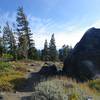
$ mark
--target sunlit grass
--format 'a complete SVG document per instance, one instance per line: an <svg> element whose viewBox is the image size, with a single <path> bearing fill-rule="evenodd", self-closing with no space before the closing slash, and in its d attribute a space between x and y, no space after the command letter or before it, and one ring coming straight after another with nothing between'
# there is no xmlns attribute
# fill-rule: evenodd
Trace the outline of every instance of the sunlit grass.
<svg viewBox="0 0 100 100"><path fill-rule="evenodd" d="M51 78L45 81L39 83L35 88L35 90L34 88L36 94L35 95L37 95L37 97L38 98L34 99L34 95L33 93L33 99L31 100L35 100L39 99L44 96L48 97L48 99L53 100L87 100L87 98L92 97L93 99L94 100L99 100L100 96L100 95L97 91L93 89L88 86L88 82L84 83L78 83L74 80L64 77L53 77L55 78ZM41 94L39 98L38 99L39 94Z"/></svg>
<svg viewBox="0 0 100 100"><path fill-rule="evenodd" d="M74 79L69 78L62 76L54 76L56 77L51 77L41 80L42 81L38 84L36 84L36 87L33 87L34 92L37 97L36 100L37 100L39 96L41 99L41 95L44 95L52 99L49 100L86 100L86 98L91 97L94 99L92 100L99 100L100 96L100 79L96 80L89 81L84 83L80 83L78 82ZM21 88L21 87L26 81L25 76L28 70L32 68L33 70L31 71L35 72L36 70L40 71L39 70L41 68L44 62L39 61L27 61L29 62L21 61L15 61L11 62L3 62L2 65L6 68L10 70L5 70L3 69L0 73L0 91L17 91L15 90ZM34 93L32 97L33 99L34 97ZM32 64L35 66L30 66ZM57 64L59 64L58 62ZM33 100L35 100L34 98Z"/></svg>
<svg viewBox="0 0 100 100"><path fill-rule="evenodd" d="M14 87L14 84L12 84L12 81L16 79L19 79L24 77L24 74L20 72L13 71L11 72L5 72L0 74L0 91L12 91ZM17 83L15 84L20 84L18 83Z"/></svg>

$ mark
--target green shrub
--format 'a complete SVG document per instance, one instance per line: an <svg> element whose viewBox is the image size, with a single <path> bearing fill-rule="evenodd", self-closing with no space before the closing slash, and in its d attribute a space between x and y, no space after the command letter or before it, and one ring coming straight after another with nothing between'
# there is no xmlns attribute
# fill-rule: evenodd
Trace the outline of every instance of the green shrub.
<svg viewBox="0 0 100 100"><path fill-rule="evenodd" d="M70 94L68 100L79 100L80 96L74 93L72 94Z"/></svg>
<svg viewBox="0 0 100 100"><path fill-rule="evenodd" d="M12 69L12 67L10 63L6 62L0 62L0 72L6 72Z"/></svg>
<svg viewBox="0 0 100 100"><path fill-rule="evenodd" d="M100 91L100 79L96 79L98 80L93 80L89 82L89 87L98 91L99 93Z"/></svg>
<svg viewBox="0 0 100 100"><path fill-rule="evenodd" d="M2 57L4 59L13 59L13 56L10 54L3 54Z"/></svg>

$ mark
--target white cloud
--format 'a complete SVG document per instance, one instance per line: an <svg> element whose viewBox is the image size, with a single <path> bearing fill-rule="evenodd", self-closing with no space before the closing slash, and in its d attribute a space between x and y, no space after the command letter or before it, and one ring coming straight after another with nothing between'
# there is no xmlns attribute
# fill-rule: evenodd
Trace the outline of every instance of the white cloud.
<svg viewBox="0 0 100 100"><path fill-rule="evenodd" d="M78 41L79 43L79 41L85 32L88 28L93 27L100 28L100 20L97 20L90 25L88 24L89 25L84 25L84 28L82 23L78 23L78 24L70 22L61 24L62 23L57 23L52 20L54 19L49 18L51 19L44 19L38 18L34 16L30 15L28 15L28 19L30 23L30 27L31 27L33 34L34 32L33 37L34 41L35 39L35 44L37 48L41 49L43 48L45 39L47 39L49 43L52 34L54 33L55 35L56 42L57 48L61 48L62 46L62 45L66 44L67 46L67 44L73 46L73 48ZM15 22L16 18L16 13L10 14L12 13L7 12L7 13L0 14L3 16L0 16L0 24L3 26L6 21L9 21L11 23Z"/></svg>
<svg viewBox="0 0 100 100"><path fill-rule="evenodd" d="M100 20L96 20L90 27L100 28Z"/></svg>
<svg viewBox="0 0 100 100"><path fill-rule="evenodd" d="M0 20L0 25L3 26L4 26L7 21L11 24L13 24L15 21L16 13L15 12L13 13L7 12L5 13L1 13Z"/></svg>
<svg viewBox="0 0 100 100"><path fill-rule="evenodd" d="M81 27L77 27L73 25L74 26L69 26L69 27L66 25L68 27L64 28L62 26L62 30L54 30L53 32L55 35L56 45L58 49L62 47L62 45L66 44L67 46L67 44L70 45L74 47L76 43L80 40L84 33L88 28L82 29ZM53 33L49 31L48 28L48 26L47 28L44 24L44 26L40 27L39 26L37 32L39 32L39 34L36 33L36 34L33 35L33 39L34 38L36 42L35 43L38 49L39 48L43 48L45 39L47 39L49 43L52 34ZM55 26L51 28L55 28L60 29L58 28L59 26L58 24L58 26L53 25ZM65 31L62 31L63 30Z"/></svg>

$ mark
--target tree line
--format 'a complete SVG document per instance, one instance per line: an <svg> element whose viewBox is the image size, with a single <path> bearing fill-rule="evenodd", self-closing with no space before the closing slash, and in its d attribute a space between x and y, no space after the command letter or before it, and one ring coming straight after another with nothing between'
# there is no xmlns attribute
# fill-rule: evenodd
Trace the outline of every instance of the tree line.
<svg viewBox="0 0 100 100"><path fill-rule="evenodd" d="M23 7L18 7L17 12L16 20L16 24L13 24L13 27L10 26L8 22L7 21L5 25L2 29L0 26L0 34L1 32L0 39L0 58L1 58L5 55L7 56L8 55L14 59L12 60L27 59L25 60L30 59L36 60L51 61L59 61L57 60L63 61L68 54L69 53L71 52L72 48L73 47L66 45L68 46L64 45L63 45L61 49L57 50L55 42L55 38L53 33L51 37L50 43L49 44L47 40L45 40L44 44L44 48L42 50L38 50L35 46L35 43L32 37L33 33L31 32L31 28L29 26L29 22L28 22L26 14L24 12Z"/></svg>

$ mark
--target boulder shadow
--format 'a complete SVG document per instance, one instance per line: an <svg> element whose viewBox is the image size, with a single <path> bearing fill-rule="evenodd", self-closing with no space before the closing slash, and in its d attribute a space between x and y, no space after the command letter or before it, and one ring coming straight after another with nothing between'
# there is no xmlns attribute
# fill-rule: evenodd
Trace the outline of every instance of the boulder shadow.
<svg viewBox="0 0 100 100"><path fill-rule="evenodd" d="M15 79L12 81L11 82L14 86L15 93L16 91L21 92L33 92L34 91L34 87L37 85L39 85L37 84L43 81L45 81L50 77L52 77L60 74L59 73L57 70L56 66L55 65L51 65L49 66L44 66L39 70L41 71L30 73L27 78L23 78Z"/></svg>

